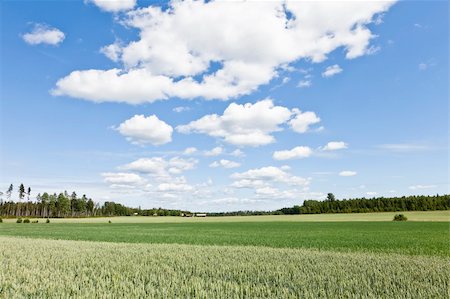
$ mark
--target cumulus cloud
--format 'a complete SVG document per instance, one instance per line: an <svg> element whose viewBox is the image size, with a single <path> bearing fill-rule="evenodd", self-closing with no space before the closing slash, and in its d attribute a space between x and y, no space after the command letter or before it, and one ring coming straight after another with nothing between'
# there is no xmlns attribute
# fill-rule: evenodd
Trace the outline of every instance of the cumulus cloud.
<svg viewBox="0 0 450 299"><path fill-rule="evenodd" d="M330 66L326 68L326 70L322 73L322 77L328 78L340 73L343 71L341 67L339 65L335 64L335 65Z"/></svg>
<svg viewBox="0 0 450 299"><path fill-rule="evenodd" d="M64 40L65 36L63 32L56 28L43 24L34 24L32 31L23 35L22 37L25 42L31 45L43 44L56 45L60 44Z"/></svg>
<svg viewBox="0 0 450 299"><path fill-rule="evenodd" d="M236 168L240 166L241 164L237 162L224 159L222 159L218 161L215 161L208 166L215 168L219 167L228 168Z"/></svg>
<svg viewBox="0 0 450 299"><path fill-rule="evenodd" d="M179 178L175 178L169 182L159 184L157 188L158 191L169 192L182 192L191 191L195 188L193 186L189 185L184 177L177 177Z"/></svg>
<svg viewBox="0 0 450 299"><path fill-rule="evenodd" d="M216 147L208 151L205 151L204 154L206 156L217 156L223 153L224 151L225 150L221 147Z"/></svg>
<svg viewBox="0 0 450 299"><path fill-rule="evenodd" d="M340 176L348 177L357 175L357 172L353 171L345 170L346 171L342 171L339 173L339 177Z"/></svg>
<svg viewBox="0 0 450 299"><path fill-rule="evenodd" d="M415 190L432 189L438 187L435 185L422 185L418 184L420 185L415 185L409 186L409 189L414 190Z"/></svg>
<svg viewBox="0 0 450 299"><path fill-rule="evenodd" d="M293 109L294 114L295 112L295 118L291 119L289 123L293 131L294 131L298 133L304 133L308 131L311 125L315 124L320 122L320 118L313 112L301 112L301 111L297 109Z"/></svg>
<svg viewBox="0 0 450 299"><path fill-rule="evenodd" d="M190 170L194 168L198 162L198 160L192 158L188 159L184 159L179 157L174 157L168 160L161 157L154 157L150 158L141 158L123 166L120 168L127 170L141 173L150 174L155 176L166 177L171 175L169 174L179 174L185 171Z"/></svg>
<svg viewBox="0 0 450 299"><path fill-rule="evenodd" d="M234 187L260 187L267 186L267 183L284 183L293 186L305 186L309 185L309 179L304 178L293 175L285 171L280 168L272 166L267 166L269 167L264 167L255 169L251 169L247 171L239 173L235 173L230 176L235 182L231 185Z"/></svg>
<svg viewBox="0 0 450 299"><path fill-rule="evenodd" d="M328 142L322 149L322 150L327 151L333 151L343 149L347 149L348 147L347 143L346 143L342 141L331 141L333 142Z"/></svg>
<svg viewBox="0 0 450 299"><path fill-rule="evenodd" d="M242 150L238 149L235 150L230 153L231 156L238 157L244 157L245 155L245 154Z"/></svg>
<svg viewBox="0 0 450 299"><path fill-rule="evenodd" d="M143 145L149 144L154 145L160 145L168 143L172 140L172 136L173 128L169 125L163 121L158 119L157 115L151 115L147 117L143 115L136 115L131 118L125 121L118 126L117 130L129 141L134 144Z"/></svg>
<svg viewBox="0 0 450 299"><path fill-rule="evenodd" d="M273 154L273 158L276 160L284 160L297 159L309 157L313 152L311 148L304 146L298 146L290 150L276 151Z"/></svg>
<svg viewBox="0 0 450 299"><path fill-rule="evenodd" d="M118 172L112 173L114 172L108 172L100 174L104 177L104 181L108 183L114 184L115 186L122 185L136 185L144 183L145 181L142 177L137 174L133 173Z"/></svg>
<svg viewBox="0 0 450 299"><path fill-rule="evenodd" d="M173 111L179 113L183 112L191 110L189 109L191 108L184 106L178 106L174 108L173 107Z"/></svg>
<svg viewBox="0 0 450 299"><path fill-rule="evenodd" d="M368 54L371 40L375 37L367 25L375 21L378 14L386 12L395 1L357 1L324 3L320 1L246 1L238 2L216 1L171 1L167 7L156 5L131 11L117 20L125 26L137 29L139 38L123 45L111 47L112 59L118 62L120 69L101 70L97 69L77 70L58 80L52 93L99 102L110 101L136 104L175 97L190 99L198 97L226 100L251 93L260 86L268 83L293 63L302 59L315 63L325 61L328 54L339 48L344 48L347 60ZM103 1L91 0L103 9L114 12L132 8L136 1Z"/></svg>
<svg viewBox="0 0 450 299"><path fill-rule="evenodd" d="M181 133L199 133L206 134L213 137L220 138L227 143L239 146L259 146L273 143L275 139L272 133L282 130L280 126L290 120L290 124L293 130L300 133L306 132L309 128L309 126L320 121L314 112L302 112L297 109L288 110L288 108L274 105L271 99L266 99L253 104L249 103L241 105L233 103L227 107L222 115L213 114L205 116L186 125L182 125L175 128ZM296 116L291 119L294 114Z"/></svg>
<svg viewBox="0 0 450 299"><path fill-rule="evenodd" d="M133 9L136 4L136 0L84 0L89 3L90 2L94 4L100 8L101 10L109 12L116 12L125 11Z"/></svg>
<svg viewBox="0 0 450 299"><path fill-rule="evenodd" d="M184 156L185 155L191 155L197 152L198 151L197 148L193 147L189 147L187 148L183 151Z"/></svg>
<svg viewBox="0 0 450 299"><path fill-rule="evenodd" d="M379 193L371 191L370 192L366 192L367 195L370 196L375 196Z"/></svg>
<svg viewBox="0 0 450 299"><path fill-rule="evenodd" d="M297 85L297 87L304 88L310 87L312 84L311 80L300 80Z"/></svg>
<svg viewBox="0 0 450 299"><path fill-rule="evenodd" d="M113 61L116 62L118 61L120 56L121 50L120 44L117 42L114 43L107 46L105 46L100 49L100 52Z"/></svg>

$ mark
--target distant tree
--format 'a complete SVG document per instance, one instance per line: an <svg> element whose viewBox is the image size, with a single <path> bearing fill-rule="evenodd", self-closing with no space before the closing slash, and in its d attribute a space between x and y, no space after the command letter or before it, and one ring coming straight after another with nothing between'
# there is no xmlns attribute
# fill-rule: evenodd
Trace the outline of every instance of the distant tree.
<svg viewBox="0 0 450 299"><path fill-rule="evenodd" d="M56 194L53 194L49 196L49 201L48 208L50 217L55 217L57 213L57 209L56 204L57 198Z"/></svg>
<svg viewBox="0 0 450 299"><path fill-rule="evenodd" d="M60 193L57 198L57 203L58 215L59 217L63 217L67 215L69 213L70 209L70 202L68 198L64 195L66 194Z"/></svg>
<svg viewBox="0 0 450 299"><path fill-rule="evenodd" d="M48 217L49 213L49 194L46 192L44 192L40 198L41 200L41 213L42 217Z"/></svg>
<svg viewBox="0 0 450 299"><path fill-rule="evenodd" d="M7 191L6 190L6 195L8 199L9 200L10 200L13 190L13 184L10 184L10 185Z"/></svg>
<svg viewBox="0 0 450 299"><path fill-rule="evenodd" d="M89 216L92 216L94 212L94 203L92 199L88 199L90 200L87 200L86 207L87 212ZM83 198L86 198L85 194L84 196L83 194Z"/></svg>
<svg viewBox="0 0 450 299"><path fill-rule="evenodd" d="M407 217L403 214L396 214L394 217L393 221L407 221Z"/></svg>
<svg viewBox="0 0 450 299"><path fill-rule="evenodd" d="M327 201L334 202L336 200L334 194L332 193L328 193L327 196Z"/></svg>
<svg viewBox="0 0 450 299"><path fill-rule="evenodd" d="M71 214L73 217L76 211L77 201L77 194L73 191L70 197Z"/></svg>
<svg viewBox="0 0 450 299"><path fill-rule="evenodd" d="M29 201L30 200L31 188L32 187L28 187L27 192L27 200Z"/></svg>
<svg viewBox="0 0 450 299"><path fill-rule="evenodd" d="M19 187L19 198L20 200L24 198L25 192L25 188L23 184L22 183Z"/></svg>

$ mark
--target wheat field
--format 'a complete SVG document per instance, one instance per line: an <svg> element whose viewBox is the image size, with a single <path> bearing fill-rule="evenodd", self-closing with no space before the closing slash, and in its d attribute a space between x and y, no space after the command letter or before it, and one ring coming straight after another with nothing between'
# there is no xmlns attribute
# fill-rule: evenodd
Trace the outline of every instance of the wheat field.
<svg viewBox="0 0 450 299"><path fill-rule="evenodd" d="M136 244L34 239L11 237L0 237L0 298L66 298L70 297L85 298L117 298L122 297L145 298L256 298L323 298L327 297L352 298L445 298L449 296L450 267L448 258L424 256L412 256L395 254L349 253L303 249L272 248L245 246L210 246L163 244Z"/></svg>

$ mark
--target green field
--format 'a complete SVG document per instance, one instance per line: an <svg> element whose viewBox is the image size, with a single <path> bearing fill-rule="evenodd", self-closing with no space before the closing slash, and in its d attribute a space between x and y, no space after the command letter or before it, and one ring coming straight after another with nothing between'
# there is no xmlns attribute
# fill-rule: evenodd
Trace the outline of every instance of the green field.
<svg viewBox="0 0 450 299"><path fill-rule="evenodd" d="M394 254L344 253L329 251L232 246L208 246L165 244L127 244L75 241L62 241L0 237L1 246L0 261L2 268L0 272L0 297L55 298L131 298L276 298L443 298L447 296L450 271L448 263L436 257L412 257Z"/></svg>
<svg viewBox="0 0 450 299"><path fill-rule="evenodd" d="M50 223L16 224L12 218L0 224L0 298L20 297L41 298L55 297L108 298L128 297L235 298L255 297L262 298L356 298L448 298L450 275L450 237L448 211L438 212L405 212L408 218L416 221L398 222L390 221L395 213L280 216L263 216L206 218L156 217L128 217L73 219L52 219Z"/></svg>
<svg viewBox="0 0 450 299"><path fill-rule="evenodd" d="M293 215L277 215L255 216L236 216L210 217L202 218L196 217L190 218L169 216L161 217L127 216L121 217L102 217L80 218L55 218L50 221L57 223L105 223L109 220L115 223L172 223L213 222L304 222L338 222L342 221L346 222L353 221L391 221L395 214L401 213L406 215L409 221L443 222L450 221L450 210L445 211L419 211L397 212L363 213L353 213L349 214L345 213L333 214L315 214ZM3 220L7 223L14 223L16 219L12 218ZM41 224L46 220L39 219Z"/></svg>
<svg viewBox="0 0 450 299"><path fill-rule="evenodd" d="M29 224L4 224L0 230L0 235L39 238L113 242L136 243L170 243L204 245L237 245L294 248L313 248L323 250L356 251L362 251L424 255L431 255L450 256L450 251L448 245L448 233L449 223L444 222L274 222L199 222L195 223L136 223L132 224L122 223L51 223L43 225Z"/></svg>

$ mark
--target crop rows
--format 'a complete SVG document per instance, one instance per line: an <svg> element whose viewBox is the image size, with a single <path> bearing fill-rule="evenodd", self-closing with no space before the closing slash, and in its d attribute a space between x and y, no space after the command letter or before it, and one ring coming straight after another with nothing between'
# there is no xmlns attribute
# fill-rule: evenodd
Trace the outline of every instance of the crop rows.
<svg viewBox="0 0 450 299"><path fill-rule="evenodd" d="M238 298L250 297L279 298L315 298L319 297L362 298L448 298L450 271L449 258L439 257L411 256L393 254L345 253L300 249L230 246L210 246L163 244L132 244L0 237L0 298L46 298L50 297L107 298L129 297Z"/></svg>

